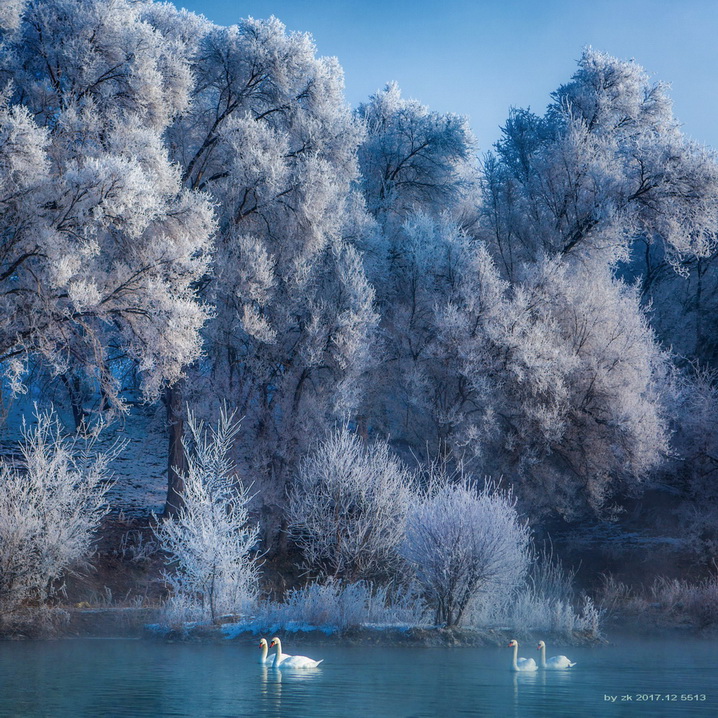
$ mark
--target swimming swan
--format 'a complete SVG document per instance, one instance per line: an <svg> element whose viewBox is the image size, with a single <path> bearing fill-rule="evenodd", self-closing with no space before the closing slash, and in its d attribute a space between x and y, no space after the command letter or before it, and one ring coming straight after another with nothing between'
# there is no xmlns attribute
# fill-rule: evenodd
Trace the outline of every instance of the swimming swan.
<svg viewBox="0 0 718 718"><path fill-rule="evenodd" d="M268 656L268 643L266 639L262 638L259 643L259 647L262 649L261 652L259 662L262 665L268 666L272 666L275 658L274 654Z"/></svg>
<svg viewBox="0 0 718 718"><path fill-rule="evenodd" d="M270 647L277 646L273 667L290 668L313 668L318 666L324 659L317 661L304 656L287 655L282 653L281 642L279 638L275 637L271 639Z"/></svg>
<svg viewBox="0 0 718 718"><path fill-rule="evenodd" d="M538 667L533 658L517 658L518 652L518 642L513 638L508 645L509 648L514 647L512 666L511 667L513 671L530 672L537 671Z"/></svg>
<svg viewBox="0 0 718 718"><path fill-rule="evenodd" d="M541 668L546 669L566 669L575 666L576 662L571 662L566 656L562 655L552 657L547 660L546 657L546 646L543 640L538 643L537 650L541 651L540 664Z"/></svg>

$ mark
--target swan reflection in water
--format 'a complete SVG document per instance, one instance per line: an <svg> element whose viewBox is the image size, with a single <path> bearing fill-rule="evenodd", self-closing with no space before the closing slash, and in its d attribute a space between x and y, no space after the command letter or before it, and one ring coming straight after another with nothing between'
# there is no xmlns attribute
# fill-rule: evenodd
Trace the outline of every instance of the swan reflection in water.
<svg viewBox="0 0 718 718"><path fill-rule="evenodd" d="M274 670L270 667L264 665L260 667L261 675L262 695L265 700L274 707L277 713L280 715L282 691L282 675L280 671Z"/></svg>
<svg viewBox="0 0 718 718"><path fill-rule="evenodd" d="M271 666L259 665L262 697L275 709L277 715L281 715L283 687L286 694L285 698L291 701L295 695L292 689L293 685L300 688L300 684L306 685L307 681L317 680L321 675L319 671L313 670L287 670L283 671L279 668L275 669Z"/></svg>
<svg viewBox="0 0 718 718"><path fill-rule="evenodd" d="M512 671L513 687L513 697L515 716L520 714L519 708L524 707L530 704L531 700L537 693L537 688L540 684L545 686L545 675L535 671L521 672L523 671ZM519 700L523 693L523 702Z"/></svg>
<svg viewBox="0 0 718 718"><path fill-rule="evenodd" d="M517 718L523 718L529 708L534 708L538 705L546 705L546 701L564 698L569 703L573 698L573 688L575 682L572 670L545 670L536 672L512 672L513 696L513 715Z"/></svg>

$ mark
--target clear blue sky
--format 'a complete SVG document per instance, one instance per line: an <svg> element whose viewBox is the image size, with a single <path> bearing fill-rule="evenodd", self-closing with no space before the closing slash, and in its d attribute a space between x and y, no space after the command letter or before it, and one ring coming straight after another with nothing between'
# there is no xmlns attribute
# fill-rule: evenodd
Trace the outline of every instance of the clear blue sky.
<svg viewBox="0 0 718 718"><path fill-rule="evenodd" d="M320 55L336 55L344 68L347 101L354 106L391 80L397 81L406 97L414 98L441 112L454 112L468 116L483 150L496 140L510 106L527 107L542 113L553 89L570 78L583 47L589 45L624 59L633 58L647 69L653 79L671 82L675 113L689 137L718 149L718 0L238 0L174 0L176 5L200 13L218 24L229 25L244 17L265 18L275 14L291 30L311 32Z"/></svg>

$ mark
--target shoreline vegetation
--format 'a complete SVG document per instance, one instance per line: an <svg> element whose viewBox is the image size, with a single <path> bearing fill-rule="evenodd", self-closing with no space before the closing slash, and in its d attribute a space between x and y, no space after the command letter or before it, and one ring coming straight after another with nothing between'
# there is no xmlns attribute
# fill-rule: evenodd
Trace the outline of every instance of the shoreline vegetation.
<svg viewBox="0 0 718 718"><path fill-rule="evenodd" d="M0 596L0 638L155 636L167 640L212 640L286 632L307 637L420 645L475 645L538 636L559 644L602 642L611 624L631 631L704 631L718 625L718 575L710 572L699 581L654 576L651 585L628 585L614 575L589 569L579 582L576 569L566 567L549 540L541 546L516 511L514 498L488 481L481 490L460 471L448 475L444 466L432 464L426 474L415 479L388 455L371 456L346 427L332 436L327 465L309 466L306 477L325 476L333 497L344 492L329 528L319 520L329 508L320 503L307 509L299 492L295 510L311 513L294 543L270 558L260 552L259 532L248 509L249 491L236 491L229 449L238 426L224 413L216 430L188 420L193 441L185 446L189 460L181 508L174 519L149 513L144 519L109 514L103 458L79 450L64 437L56 414L38 414L38 427L27 431L21 449L28 473L3 465L6 483L18 496L8 505L25 508L16 515L15 555L6 552L5 593ZM352 536L371 533L382 510L394 533L390 548L380 540L351 544ZM368 483L379 475L385 495L376 489L366 507L356 508ZM54 537L36 527L62 524L64 532ZM404 490L407 509L396 511L397 488ZM336 468L352 455L348 480ZM600 563L600 555L585 550L578 556ZM87 505L95 507L93 516L81 521ZM321 492L304 488L314 500Z"/></svg>
<svg viewBox="0 0 718 718"><path fill-rule="evenodd" d="M177 641L253 640L261 635L290 633L296 643L334 642L440 646L498 645L513 637L520 640L549 639L558 646L610 642L612 635L673 635L714 638L718 628L718 575L695 581L661 577L629 585L611 573L597 576L590 567L579 576L561 562L550 545L535 555L529 576L500 607L474 606L466 617L476 625L446 627L431 625L432 613L416 594L365 581L349 582L336 579L310 580L299 571L299 554L268 560L262 565L256 603L243 612L191 618L193 607L172 606L173 587L165 582L166 560L153 536L151 518L106 516L96 536L95 553L81 574L67 573L51 602L26 604L0 614L0 640L87 638L125 638ZM587 565L600 559L582 550ZM493 593L489 600L496 602L499 594Z"/></svg>
<svg viewBox="0 0 718 718"><path fill-rule="evenodd" d="M432 645L472 645L537 636L568 644L600 642L612 622L634 630L702 630L718 625L718 575L710 572L698 581L655 576L649 586L623 583L617 576L590 568L579 582L576 569L566 567L549 540L541 545L517 509L512 494L486 479L482 488L459 468L450 474L442 463L431 464L424 474L412 474L385 449L372 455L346 427L335 432L302 467L305 479L294 487L286 549L270 557L263 553L259 527L250 513L251 494L238 483L229 450L240 426L224 411L215 430L189 417L182 506L173 518L151 514L129 522L109 511L106 455L95 454L66 439L56 413L37 413L37 427L26 430L20 449L26 470L1 464L8 495L1 506L5 526L16 530L4 547L3 591L0 595L0 638L92 636L154 636L168 640L208 640L284 632L316 637L339 635L345 640ZM600 562L600 556L585 550L579 556ZM315 485L318 476L327 486Z"/></svg>
<svg viewBox="0 0 718 718"><path fill-rule="evenodd" d="M522 642L548 638L555 646L598 645L613 642L613 636L681 637L714 640L718 632L718 626L687 622L670 618L657 607L642 616L624 614L607 621L600 634L584 631L563 632L531 628L518 631L507 627L454 628L398 625L368 625L340 628L333 625L318 626L296 623L282 626L260 622L237 621L235 617L225 617L217 624L195 623L172 627L162 623L162 607L86 607L66 606L45 611L42 622L35 617L23 625L18 623L12 631L0 631L0 640L51 640L97 638L118 638L178 642L202 642L253 641L261 636L276 633L291 635L293 643L310 645L340 642L351 645L367 644L439 647L486 646L501 645L517 635Z"/></svg>

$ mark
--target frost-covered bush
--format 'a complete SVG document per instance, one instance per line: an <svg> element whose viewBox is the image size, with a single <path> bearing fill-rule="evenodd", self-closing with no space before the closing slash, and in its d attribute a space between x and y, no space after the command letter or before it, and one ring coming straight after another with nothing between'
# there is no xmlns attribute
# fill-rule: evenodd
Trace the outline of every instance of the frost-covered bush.
<svg viewBox="0 0 718 718"><path fill-rule="evenodd" d="M558 557L554 555L552 545L544 546L538 553L529 573L528 584L531 590L536 594L551 600L558 600L570 603L574 602L575 594L574 584L576 572L572 569L566 569Z"/></svg>
<svg viewBox="0 0 718 718"><path fill-rule="evenodd" d="M388 445L384 441L368 445L344 426L328 436L301 463L297 477L289 493L288 522L291 535L302 551L306 568L322 576L341 575L351 580L390 575L399 563L398 546L403 537L404 521L413 497L410 475L399 460L391 455Z"/></svg>
<svg viewBox="0 0 718 718"><path fill-rule="evenodd" d="M468 477L462 476L459 483L451 484L445 476L431 484L411 508L407 517L405 540L402 545L402 554L411 565L426 602L434 610L435 624L453 626L460 623L470 602L480 600L487 604L502 601L504 596L510 593L525 574L530 562L528 526L519 519L512 494L498 490L488 481L480 490Z"/></svg>
<svg viewBox="0 0 718 718"><path fill-rule="evenodd" d="M275 629L291 630L312 627L332 628L340 630L363 626L415 626L424 623L426 608L422 600L411 590L392 590L364 581L349 583L330 578L325 580L313 582L302 588L289 591L283 603L267 603L261 610L257 620L263 625Z"/></svg>
<svg viewBox="0 0 718 718"><path fill-rule="evenodd" d="M611 573L601 574L601 583L597 592L597 601L604 616L611 618L622 613L635 613L645 611L648 605L644 599L636 594L632 587L619 580Z"/></svg>
<svg viewBox="0 0 718 718"><path fill-rule="evenodd" d="M651 588L651 592L653 599L662 610L678 618L682 618L702 627L718 624L718 575L714 574L697 583L676 579L670 580L660 577L655 580Z"/></svg>
<svg viewBox="0 0 718 718"><path fill-rule="evenodd" d="M650 586L624 584L611 575L604 576L599 594L599 600L602 612L610 617L643 616L649 613L652 621L665 626L671 626L691 624L698 627L704 627L718 624L718 575L713 573L694 583L684 579L656 577Z"/></svg>
<svg viewBox="0 0 718 718"><path fill-rule="evenodd" d="M505 627L520 633L524 632L539 631L569 636L577 631L587 633L593 636L600 636L602 613L589 596L584 596L579 606L570 600L546 596L528 585L518 592L500 613L485 617L479 624Z"/></svg>
<svg viewBox="0 0 718 718"><path fill-rule="evenodd" d="M164 576L173 593L166 607L168 619L176 620L179 615L196 620L209 618L213 621L227 613L244 613L254 604L258 591L258 558L253 554L259 531L259 527L250 523L247 505L250 499L249 491L235 475L235 468L229 454L240 425L223 409L217 427L207 428L190 413L188 423L189 435L185 442L188 468L183 476L182 503L175 518L168 518L155 524L154 531L172 569Z"/></svg>
<svg viewBox="0 0 718 718"><path fill-rule="evenodd" d="M69 572L87 565L96 529L109 509L105 496L110 487L108 466L119 447L105 453L94 453L93 441L67 437L56 413L52 409L37 413L35 426L24 426L19 459L16 463L0 458L0 610L9 611L24 602L43 603L57 592L60 579Z"/></svg>
<svg viewBox="0 0 718 718"><path fill-rule="evenodd" d="M505 595L503 603L497 602L490 606L482 605L470 607L467 623L479 627L500 627L510 629L520 635L535 631L541 631L569 636L576 631L584 632L597 637L601 632L601 623L605 612L602 607L598 609L590 597L577 598L574 586L575 571L565 569L550 547L540 551L533 563L525 584L515 591Z"/></svg>

